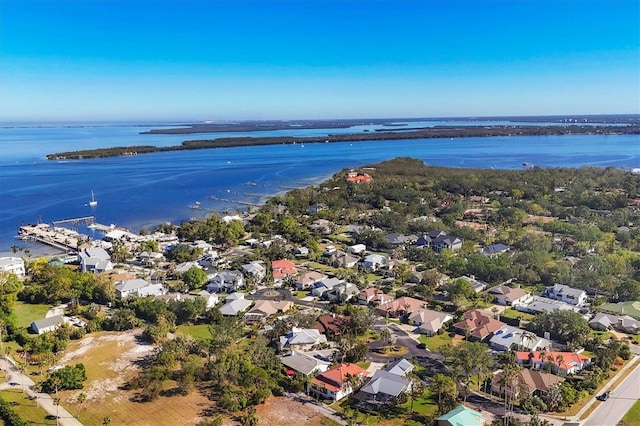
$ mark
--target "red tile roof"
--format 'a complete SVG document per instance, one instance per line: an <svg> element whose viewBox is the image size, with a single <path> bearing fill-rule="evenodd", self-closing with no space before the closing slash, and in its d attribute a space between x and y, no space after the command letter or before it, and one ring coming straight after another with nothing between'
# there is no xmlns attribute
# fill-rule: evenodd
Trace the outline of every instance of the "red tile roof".
<svg viewBox="0 0 640 426"><path fill-rule="evenodd" d="M342 387L348 375L354 376L358 375L367 376L368 374L367 370L361 368L355 364L349 363L342 363L320 374L313 379L312 383L316 385L335 392L339 391Z"/></svg>
<svg viewBox="0 0 640 426"><path fill-rule="evenodd" d="M293 275L299 273L294 263L286 259L277 260L272 262L273 278L282 278L288 275Z"/></svg>

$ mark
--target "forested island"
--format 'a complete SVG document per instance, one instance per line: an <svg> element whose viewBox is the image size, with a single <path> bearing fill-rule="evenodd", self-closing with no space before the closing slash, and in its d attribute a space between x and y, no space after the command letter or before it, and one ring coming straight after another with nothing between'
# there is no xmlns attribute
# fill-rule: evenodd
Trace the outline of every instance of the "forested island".
<svg viewBox="0 0 640 426"><path fill-rule="evenodd" d="M575 134L596 135L609 135L640 134L640 124L625 126L562 125L554 126L507 126L503 125L487 126L442 127L422 128L416 130L394 131L385 131L374 133L366 133L304 137L281 136L277 137L228 137L222 138L184 141L181 145L162 147L147 145L104 148L56 153L47 155L48 160L101 158L125 155L134 155L146 153L246 146L305 143L364 142L388 140L401 140L443 138L489 137L504 136L546 136Z"/></svg>

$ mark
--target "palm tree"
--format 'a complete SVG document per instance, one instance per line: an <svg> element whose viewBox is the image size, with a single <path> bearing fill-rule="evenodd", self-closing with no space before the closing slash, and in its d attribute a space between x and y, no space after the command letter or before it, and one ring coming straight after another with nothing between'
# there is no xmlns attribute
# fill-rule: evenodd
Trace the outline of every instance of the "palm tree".
<svg viewBox="0 0 640 426"><path fill-rule="evenodd" d="M456 383L452 377L439 373L432 378L429 388L432 394L437 394L438 396L437 403L439 412L446 412L446 408L454 402L458 394Z"/></svg>
<svg viewBox="0 0 640 426"><path fill-rule="evenodd" d="M80 410L81 409L83 404L86 400L87 399L87 395L83 392L82 392L77 396L77 400L80 406L78 409L78 413L76 417L79 418Z"/></svg>
<svg viewBox="0 0 640 426"><path fill-rule="evenodd" d="M560 374L560 368L564 361L564 357L560 354L558 354L555 359L555 360L557 367L557 372L559 376Z"/></svg>
<svg viewBox="0 0 640 426"><path fill-rule="evenodd" d="M111 418L109 416L105 416L104 418L103 416L102 425L104 426L108 426L111 422Z"/></svg>

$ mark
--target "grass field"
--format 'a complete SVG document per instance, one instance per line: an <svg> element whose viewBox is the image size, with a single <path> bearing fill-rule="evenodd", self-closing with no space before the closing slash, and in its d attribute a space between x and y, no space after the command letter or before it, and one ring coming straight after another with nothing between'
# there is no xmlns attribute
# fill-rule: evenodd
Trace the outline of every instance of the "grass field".
<svg viewBox="0 0 640 426"><path fill-rule="evenodd" d="M443 346L448 344L452 344L452 338L446 333L440 335L428 336L424 335L420 335L419 341L426 344L429 350L436 351Z"/></svg>
<svg viewBox="0 0 640 426"><path fill-rule="evenodd" d="M30 326L33 321L44 318L47 312L51 307L50 305L38 304L30 304L19 301L17 301L14 307L14 312L17 319L17 326L26 328Z"/></svg>
<svg viewBox="0 0 640 426"><path fill-rule="evenodd" d="M10 390L4 390L0 391L0 395L6 401L14 404L12 408L27 424L48 425L55 425L57 420L49 420L45 417L49 414L44 409L37 407L35 401L28 399L28 395L16 389L12 389Z"/></svg>
<svg viewBox="0 0 640 426"><path fill-rule="evenodd" d="M635 403L632 407L625 415L622 420L624 422L622 426L640 426L640 400Z"/></svg>
<svg viewBox="0 0 640 426"><path fill-rule="evenodd" d="M211 338L211 335L209 331L209 325L205 324L199 325L181 325L177 327L177 333L192 337L198 340L207 340Z"/></svg>
<svg viewBox="0 0 640 426"><path fill-rule="evenodd" d="M516 319L520 318L521 319L527 321L531 320L534 316L534 315L527 313L518 311L514 309L510 308L511 309L507 309L500 315L506 317L504 318Z"/></svg>

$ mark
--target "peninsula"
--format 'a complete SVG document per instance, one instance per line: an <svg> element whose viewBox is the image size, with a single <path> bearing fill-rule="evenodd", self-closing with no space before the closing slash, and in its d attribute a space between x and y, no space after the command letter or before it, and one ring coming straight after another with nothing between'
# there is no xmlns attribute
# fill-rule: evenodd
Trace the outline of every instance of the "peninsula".
<svg viewBox="0 0 640 426"><path fill-rule="evenodd" d="M543 136L577 134L609 134L613 135L630 134L640 134L640 125L636 124L628 126L584 125L566 125L542 126L530 125L458 126L440 126L407 130L347 134L306 137L280 136L260 137L228 137L212 139L192 140L184 141L181 145L162 147L146 145L122 147L109 147L96 149L54 153L46 156L50 160L99 158L157 152L248 146L302 143L365 142L388 140L402 140L440 138L486 137L505 136Z"/></svg>

